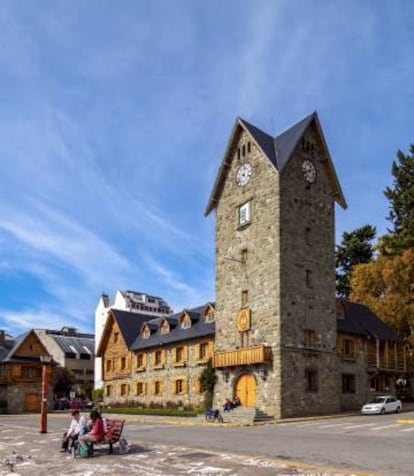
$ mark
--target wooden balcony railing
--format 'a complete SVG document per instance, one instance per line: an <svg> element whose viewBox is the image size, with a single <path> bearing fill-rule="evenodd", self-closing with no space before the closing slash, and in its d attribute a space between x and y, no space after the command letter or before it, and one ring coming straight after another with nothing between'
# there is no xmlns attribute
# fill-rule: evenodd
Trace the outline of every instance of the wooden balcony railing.
<svg viewBox="0 0 414 476"><path fill-rule="evenodd" d="M263 346L259 346L243 348L231 351L215 352L213 358L213 367L217 368L226 367L245 365L258 364L267 362L271 360L271 347Z"/></svg>

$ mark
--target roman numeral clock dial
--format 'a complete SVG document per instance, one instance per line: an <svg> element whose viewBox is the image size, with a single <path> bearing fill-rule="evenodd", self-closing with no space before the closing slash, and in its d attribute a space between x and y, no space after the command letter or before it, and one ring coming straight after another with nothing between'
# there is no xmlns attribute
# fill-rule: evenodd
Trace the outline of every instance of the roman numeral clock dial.
<svg viewBox="0 0 414 476"><path fill-rule="evenodd" d="M309 183L313 183L316 181L317 171L316 173L316 168L314 164L311 160L307 159L304 159L302 163L302 171L307 182Z"/></svg>
<svg viewBox="0 0 414 476"><path fill-rule="evenodd" d="M241 187L244 187L249 181L251 177L252 173L252 166L248 163L244 163L246 164L241 165L238 170L236 176L236 184Z"/></svg>

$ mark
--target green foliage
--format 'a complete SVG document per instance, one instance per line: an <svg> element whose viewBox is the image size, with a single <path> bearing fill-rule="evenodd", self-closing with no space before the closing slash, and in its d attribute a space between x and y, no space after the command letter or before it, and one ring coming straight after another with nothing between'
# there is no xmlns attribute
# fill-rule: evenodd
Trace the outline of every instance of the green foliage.
<svg viewBox="0 0 414 476"><path fill-rule="evenodd" d="M92 390L92 400L95 402L99 402L103 400L104 393L103 389L98 388Z"/></svg>
<svg viewBox="0 0 414 476"><path fill-rule="evenodd" d="M54 392L57 397L65 397L69 396L70 389L76 381L76 377L72 371L60 366L56 368L54 375L54 383L53 381Z"/></svg>
<svg viewBox="0 0 414 476"><path fill-rule="evenodd" d="M393 228L379 240L379 249L382 255L399 255L405 250L414 247L414 144L410 145L410 153L406 155L402 152L398 150L397 157L397 161L393 162L392 167L393 183L392 188L387 187L384 193L390 203L390 212L387 218L392 224Z"/></svg>
<svg viewBox="0 0 414 476"><path fill-rule="evenodd" d="M213 398L214 392L214 388L217 380L217 376L214 369L212 365L212 359L209 359L206 366L201 373L200 378L200 387L201 391L205 393L205 407L212 407Z"/></svg>
<svg viewBox="0 0 414 476"><path fill-rule="evenodd" d="M363 263L367 263L371 261L374 253L374 248L371 242L374 240L376 233L376 228L370 225L366 225L351 232L344 232L342 236L342 240L341 244L336 246L336 288L338 296L347 298L351 291L351 287L350 282L352 271L355 265Z"/></svg>
<svg viewBox="0 0 414 476"><path fill-rule="evenodd" d="M177 408L154 408L146 407L148 408L126 407L109 406L104 408L103 412L106 414L116 413L117 414L126 414L149 415L168 416L191 417L194 417L201 413L201 410L180 410Z"/></svg>
<svg viewBox="0 0 414 476"><path fill-rule="evenodd" d="M82 398L91 398L92 393L93 389L93 385L89 382L84 382L81 386L81 394Z"/></svg>

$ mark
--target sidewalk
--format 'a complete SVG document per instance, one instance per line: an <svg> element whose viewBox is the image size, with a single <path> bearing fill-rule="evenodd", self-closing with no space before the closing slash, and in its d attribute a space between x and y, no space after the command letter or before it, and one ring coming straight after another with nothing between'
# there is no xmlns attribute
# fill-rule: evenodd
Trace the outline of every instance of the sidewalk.
<svg viewBox="0 0 414 476"><path fill-rule="evenodd" d="M89 458L75 459L59 452L61 439L61 432L52 432L45 434L39 434L38 429L28 427L4 425L0 422L0 476L58 476L139 475L148 476L152 475L163 476L173 475L232 476L282 476L295 475L318 476L366 476L375 474L367 472L352 472L289 461L282 461L245 455L239 455L181 447L168 446L159 444L146 444L129 441L132 450L127 454L121 454L119 445L115 445L113 455L109 455L107 444L101 448L97 447L94 456Z"/></svg>

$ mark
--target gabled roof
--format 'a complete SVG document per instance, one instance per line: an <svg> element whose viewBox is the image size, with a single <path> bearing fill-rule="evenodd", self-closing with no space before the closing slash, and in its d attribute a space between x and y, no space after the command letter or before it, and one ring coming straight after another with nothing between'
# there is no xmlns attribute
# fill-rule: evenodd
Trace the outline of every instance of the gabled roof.
<svg viewBox="0 0 414 476"><path fill-rule="evenodd" d="M139 333L143 323L159 317L149 314L143 314L115 309L110 309L108 317L106 321L105 326L96 354L97 357L103 356L102 355L109 333L114 321L116 321L120 330L123 339L128 349L129 349Z"/></svg>
<svg viewBox="0 0 414 476"><path fill-rule="evenodd" d="M0 352L3 356L0 361L7 362L15 361L16 362L40 362L40 355L30 356L15 356L16 352L17 352L24 341L32 334L39 340L39 344L43 347L45 354L48 354L47 350L33 329L19 335L13 340L7 340L0 345ZM3 351L1 350L3 347Z"/></svg>
<svg viewBox="0 0 414 476"><path fill-rule="evenodd" d="M386 324L373 313L367 306L345 300L340 300L340 303L343 307L343 319L337 319L337 327L338 333L346 333L374 337L381 340L402 343L402 339Z"/></svg>
<svg viewBox="0 0 414 476"><path fill-rule="evenodd" d="M244 130L249 133L252 139L258 147L273 165L280 174L291 157L298 143L308 127L314 123L319 136L323 150L324 150L326 163L325 167L333 190L335 199L343 208L347 207L333 164L322 130L316 111L315 111L285 131L274 138L246 121L238 117L233 128L222 162L216 178L210 198L205 211L206 216L216 207L223 187L232 158L233 152L240 130Z"/></svg>
<svg viewBox="0 0 414 476"><path fill-rule="evenodd" d="M58 345L65 353L88 354L94 356L94 339L93 335L90 337L64 336L53 335L51 336Z"/></svg>
<svg viewBox="0 0 414 476"><path fill-rule="evenodd" d="M139 335L131 346L131 350L136 351L173 343L180 341L193 339L208 336L214 336L215 332L215 322L206 323L204 317L205 309L212 303L207 303L207 304L194 308L180 312L168 317L168 320L172 319L176 323L175 327L171 329L169 333L165 334L161 334L159 326L161 322L164 318L153 319L146 324L151 325L157 325L157 330L149 336L151 337L145 338L141 335ZM184 312L190 315L192 322L192 327L183 330L178 323Z"/></svg>

